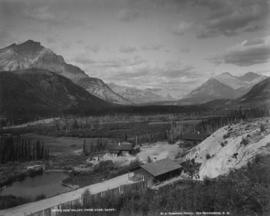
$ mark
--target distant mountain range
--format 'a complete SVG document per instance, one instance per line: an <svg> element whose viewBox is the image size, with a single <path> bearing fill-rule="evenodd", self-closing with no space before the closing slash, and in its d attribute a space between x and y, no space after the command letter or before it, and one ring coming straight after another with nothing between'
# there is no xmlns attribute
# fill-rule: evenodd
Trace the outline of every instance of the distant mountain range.
<svg viewBox="0 0 270 216"><path fill-rule="evenodd" d="M104 101L97 97L90 94L83 88L75 84L70 80L55 73L42 69L26 69L9 72L4 71L0 72L0 113L9 116L15 115L27 118L27 116L43 115L67 113L78 112L78 111L83 112L97 111L112 106L109 103Z"/></svg>
<svg viewBox="0 0 270 216"><path fill-rule="evenodd" d="M29 40L21 44L13 44L0 50L0 115L4 115L11 116L15 115L22 116L45 116L66 113L83 113L96 112L102 110L117 109L133 111L135 107L144 109L145 106L138 106L139 104L152 105L149 109L161 109L160 105L176 105L180 106L185 105L194 105L197 109L210 108L217 108L221 109L239 106L250 106L270 105L270 78L251 72L247 73L242 76L234 76L229 73L224 73L211 78L194 90L181 100L175 101L170 95L166 96L156 93L160 90L154 89L140 89L117 85L112 83L108 84L104 83L101 79L89 77L84 71L77 67L66 63L63 57L55 54L49 49L43 47L40 43ZM137 105L135 106L121 106L123 105Z"/></svg>
<svg viewBox="0 0 270 216"><path fill-rule="evenodd" d="M270 107L270 78L266 78L252 87L247 93L240 97L232 100L233 99L221 99L213 100L204 104L204 106L214 109L219 110L229 109L233 109L241 107L244 108L244 107L253 108L260 107L258 108Z"/></svg>
<svg viewBox="0 0 270 216"><path fill-rule="evenodd" d="M164 96L156 93L156 91L152 89L140 89L131 87L123 86L112 83L110 83L109 86L113 91L127 99L135 104L143 104L161 101L166 101L173 100L173 99L170 95Z"/></svg>
<svg viewBox="0 0 270 216"><path fill-rule="evenodd" d="M11 71L27 69L34 68L44 69L58 74L63 76L73 81L74 83L79 85L88 91L89 93L94 95L109 102L120 104L129 104L130 102L110 89L110 87L104 83L101 79L90 77L83 71L80 68L70 64L67 64L62 56L56 54L49 49L44 47L38 42L30 40L20 44L13 44L7 47L0 50L0 71Z"/></svg>
<svg viewBox="0 0 270 216"><path fill-rule="evenodd" d="M211 78L190 93L182 99L177 102L177 104L181 105L200 104L219 99L233 99L238 98L242 96L248 92L252 87L268 77L251 72L249 72L239 77L231 75L231 74L227 72Z"/></svg>

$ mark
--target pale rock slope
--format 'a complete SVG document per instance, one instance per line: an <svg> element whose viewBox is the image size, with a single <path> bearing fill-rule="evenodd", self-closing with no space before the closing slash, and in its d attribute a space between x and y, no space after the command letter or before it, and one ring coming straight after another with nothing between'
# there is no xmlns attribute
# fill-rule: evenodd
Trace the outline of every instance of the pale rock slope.
<svg viewBox="0 0 270 216"><path fill-rule="evenodd" d="M198 173L199 179L210 178L214 178L219 176L228 174L232 170L241 168L254 159L256 155L270 154L270 119L257 119L257 120L235 124L235 125L226 126L218 130L198 145L191 149L185 157L185 160L190 159L194 159L196 162L201 164Z"/></svg>

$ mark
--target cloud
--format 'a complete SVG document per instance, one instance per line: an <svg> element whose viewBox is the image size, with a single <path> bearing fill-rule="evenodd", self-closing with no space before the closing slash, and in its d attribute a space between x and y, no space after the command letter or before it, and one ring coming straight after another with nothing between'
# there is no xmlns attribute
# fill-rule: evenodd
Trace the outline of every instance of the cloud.
<svg viewBox="0 0 270 216"><path fill-rule="evenodd" d="M118 84L134 86L144 88L161 88L173 94L178 97L183 94L185 94L190 91L194 83L198 84L198 80L202 79L202 74L198 73L193 66L180 63L176 61L167 62L159 64L149 62L145 60L138 56L134 58L116 59L108 59L104 60L100 59L93 59L88 57L84 54L82 54L73 59L73 62L78 64L88 72L92 76L96 76L102 78L106 82L113 82Z"/></svg>
<svg viewBox="0 0 270 216"><path fill-rule="evenodd" d="M100 51L100 47L97 45L87 45L85 48L86 51L90 51L96 53Z"/></svg>
<svg viewBox="0 0 270 216"><path fill-rule="evenodd" d="M81 55L79 56L78 56L71 60L73 61L80 64L85 65L94 64L97 62L93 60L84 56L85 55Z"/></svg>
<svg viewBox="0 0 270 216"><path fill-rule="evenodd" d="M80 45L83 44L83 40L80 40L80 39L75 42Z"/></svg>
<svg viewBox="0 0 270 216"><path fill-rule="evenodd" d="M70 49L71 47L71 43L67 42L63 42L61 45L62 48L65 49Z"/></svg>
<svg viewBox="0 0 270 216"><path fill-rule="evenodd" d="M267 20L269 13L269 4L268 0L228 0L224 1L218 0L207 0L205 1L195 1L194 0L195 4L199 4L200 6L208 8L210 12L208 18L202 23L198 29L197 37L204 38L213 37L221 35L230 36L236 35L242 32L253 32L258 30L264 28L264 24Z"/></svg>
<svg viewBox="0 0 270 216"><path fill-rule="evenodd" d="M166 65L160 66L145 64L138 65L137 67L132 67L128 69L126 68L122 68L118 70L110 71L108 77L112 80L126 80L127 82L136 79L141 79L143 83L146 80L150 80L154 81L154 80L160 83L163 82L167 82L170 80L176 80L176 79L181 82L186 82L187 80L191 80L198 77L199 75L194 69L194 67L189 65L185 65L173 64L167 63Z"/></svg>
<svg viewBox="0 0 270 216"><path fill-rule="evenodd" d="M190 53L191 49L190 51L190 48L186 47L182 48L179 50L183 53Z"/></svg>
<svg viewBox="0 0 270 216"><path fill-rule="evenodd" d="M150 65L145 64L138 67L132 68L129 70L124 70L108 71L105 76L104 79L115 83L128 85L137 87L146 88L161 88L165 92L169 93L178 98L186 94L193 88L194 84L198 84L201 80L202 76L191 66L187 65L178 65L169 63L162 66Z"/></svg>
<svg viewBox="0 0 270 216"><path fill-rule="evenodd" d="M252 40L245 40L240 44L243 46L244 46L259 45L264 44L265 39L263 38L256 38Z"/></svg>
<svg viewBox="0 0 270 216"><path fill-rule="evenodd" d="M138 10L125 8L125 9L118 10L120 11L118 13L117 16L120 21L126 22L130 22L133 21L138 18L139 18L140 14L139 14Z"/></svg>
<svg viewBox="0 0 270 216"><path fill-rule="evenodd" d="M25 7L24 11L23 9L23 13L26 18L28 18L40 21L50 22L52 21L53 23L56 17L52 12L49 6L45 5L37 5L39 6L33 5L33 6L27 7Z"/></svg>
<svg viewBox="0 0 270 216"><path fill-rule="evenodd" d="M73 61L87 66L91 65L91 66L104 68L109 69L114 69L116 68L120 70L121 68L134 67L142 64L145 63L145 60L138 56L133 57L135 58L129 59L118 59L100 60L94 60L89 58L84 55L79 55L73 59Z"/></svg>
<svg viewBox="0 0 270 216"><path fill-rule="evenodd" d="M118 71L117 73L109 75L111 76L109 77L113 80L119 80L117 81L121 80L128 81L136 79L141 79L141 78L146 76L148 72L143 69L139 70L130 72L124 71Z"/></svg>
<svg viewBox="0 0 270 216"><path fill-rule="evenodd" d="M23 27L26 29L33 28L39 28L50 27L54 26L61 27L64 25L71 27L76 27L82 24L76 17L70 15L69 11L65 10L61 8L59 10L58 3L61 1L54 1L32 0L18 0L2 1L0 0L0 10L1 8L0 16L1 20L5 20L5 24L8 28L13 29ZM0 20L0 28L2 24Z"/></svg>
<svg viewBox="0 0 270 216"><path fill-rule="evenodd" d="M118 50L121 52L124 53L132 53L136 51L137 50L136 47L128 46L124 46L126 47L122 47Z"/></svg>
<svg viewBox="0 0 270 216"><path fill-rule="evenodd" d="M178 24L178 25L173 28L172 32L176 35L181 36L185 34L187 30L188 31L192 26L192 24L188 22L183 21L179 23Z"/></svg>
<svg viewBox="0 0 270 216"><path fill-rule="evenodd" d="M148 51L154 51L161 50L163 47L163 45L159 44L146 44L148 45L144 45L140 48L143 50Z"/></svg>
<svg viewBox="0 0 270 216"><path fill-rule="evenodd" d="M261 64L266 63L270 61L270 37L265 37L265 38L250 40L251 41L246 40L239 44L227 50L224 54L216 56L215 57L210 59L210 61L214 62L216 64L220 64L224 63L227 64L231 64L239 66L249 66L257 64Z"/></svg>
<svg viewBox="0 0 270 216"><path fill-rule="evenodd" d="M214 37L222 35L227 36L232 36L237 35L243 32L254 32L265 28L267 22L269 22L269 0L172 0L160 1L152 0L151 2L164 10L168 9L172 13L176 12L180 14L190 13L192 18L192 26L197 29L197 38L205 38ZM180 35L183 35L187 29L188 25L183 24L181 23L173 29L173 33Z"/></svg>
<svg viewBox="0 0 270 216"><path fill-rule="evenodd" d="M8 31L6 31L2 29L0 29L0 44L2 48L2 46L6 46L10 43L13 43L15 39L12 34Z"/></svg>
<svg viewBox="0 0 270 216"><path fill-rule="evenodd" d="M195 67L187 65L189 66L184 66L183 68L171 69L166 70L168 71L163 71L162 74L159 75L170 78L186 77L193 78L197 74L194 70L194 68Z"/></svg>
<svg viewBox="0 0 270 216"><path fill-rule="evenodd" d="M4 16L7 18L11 18L11 20L18 21L26 20L45 21L50 21L54 22L56 17L55 16L52 12L51 8L50 6L45 4L40 1L31 1L27 2L21 1L0 1L0 4L3 9L2 11Z"/></svg>
<svg viewBox="0 0 270 216"><path fill-rule="evenodd" d="M57 39L53 37L47 37L46 40L47 43L52 44L56 43L57 41Z"/></svg>

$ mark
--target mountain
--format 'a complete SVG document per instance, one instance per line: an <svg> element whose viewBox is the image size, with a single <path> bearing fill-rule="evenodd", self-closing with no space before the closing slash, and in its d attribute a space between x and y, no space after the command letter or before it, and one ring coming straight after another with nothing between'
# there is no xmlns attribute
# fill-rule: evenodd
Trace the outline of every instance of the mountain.
<svg viewBox="0 0 270 216"><path fill-rule="evenodd" d="M257 84L252 87L246 94L238 98L234 99L219 99L213 100L204 104L207 107L214 109L223 109L221 110L228 109L238 109L239 107L258 108L266 108L270 107L270 78L266 78Z"/></svg>
<svg viewBox="0 0 270 216"><path fill-rule="evenodd" d="M49 49L44 47L38 42L29 40L25 42L20 44L13 44L7 47L0 50L0 71L10 71L26 69L32 68L36 68L48 70L63 76L71 80L76 84L80 85L84 88L90 93L100 98L108 101L114 103L122 104L126 104L130 103L126 99L112 91L101 79L89 77L84 71L82 71L79 67L66 63L63 57L54 53L54 52Z"/></svg>
<svg viewBox="0 0 270 216"><path fill-rule="evenodd" d="M171 100L172 98L169 94L167 97L157 94L151 89L144 89L144 90L136 88L124 86L117 85L113 83L110 83L109 86L112 90L130 101L131 101L136 104L150 103L154 102Z"/></svg>
<svg viewBox="0 0 270 216"><path fill-rule="evenodd" d="M258 83L266 78L266 76L260 75L253 72L249 72L241 76L234 76L227 72L225 73L223 73L215 77L213 77L225 85L229 86L234 89L240 91L240 95L241 93L243 94L247 92L251 89L251 87Z"/></svg>
<svg viewBox="0 0 270 216"><path fill-rule="evenodd" d="M98 97L104 99L102 100L108 101L113 103L124 104L122 105L132 104L133 102L128 99L117 92L108 85L104 83L101 79L86 77L88 78L82 78L76 83L85 89L92 94Z"/></svg>
<svg viewBox="0 0 270 216"><path fill-rule="evenodd" d="M183 99L178 102L183 105L192 104L200 104L208 102L213 100L225 98L233 98L235 93L234 89L230 87L225 85L217 80L212 78L213 79L210 79L194 90L187 96Z"/></svg>
<svg viewBox="0 0 270 216"><path fill-rule="evenodd" d="M238 77L238 79L243 80L241 81L254 82L254 80L261 79L261 78L266 76L262 76L253 72L249 72L243 75Z"/></svg>
<svg viewBox="0 0 270 216"><path fill-rule="evenodd" d="M75 84L70 80L55 73L42 69L25 69L27 70L5 71L0 72L0 113L9 116L21 116L26 118L30 116L31 117L43 115L46 116L52 114L66 113L77 112L75 113L84 112L96 111L106 109L112 105L91 94L81 87Z"/></svg>
<svg viewBox="0 0 270 216"><path fill-rule="evenodd" d="M235 99L240 97L247 93L252 87L268 77L251 72L249 72L239 77L231 75L231 74L227 72L211 78L204 83L178 102L178 104L199 104L208 102L212 100L227 99Z"/></svg>
<svg viewBox="0 0 270 216"><path fill-rule="evenodd" d="M214 79L215 79L224 84L225 85L226 85L232 88L233 89L238 89L246 86L246 83L238 78L239 77L236 77L227 72L214 77Z"/></svg>
<svg viewBox="0 0 270 216"><path fill-rule="evenodd" d="M239 102L243 104L258 104L256 105L263 104L269 104L270 106L270 78L268 78L260 82L251 88L251 90L240 98L239 97Z"/></svg>

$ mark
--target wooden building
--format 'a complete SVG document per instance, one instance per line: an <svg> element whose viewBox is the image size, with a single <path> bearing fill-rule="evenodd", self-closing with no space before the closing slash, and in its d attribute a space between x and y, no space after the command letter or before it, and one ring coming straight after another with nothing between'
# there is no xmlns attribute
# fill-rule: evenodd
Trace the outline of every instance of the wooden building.
<svg viewBox="0 0 270 216"><path fill-rule="evenodd" d="M150 187L156 184L163 182L172 178L180 175L182 170L182 166L176 162L170 159L163 159L152 163L148 163L143 165L141 165L140 169L136 171L135 175L143 176L144 180L146 183L148 187Z"/></svg>

